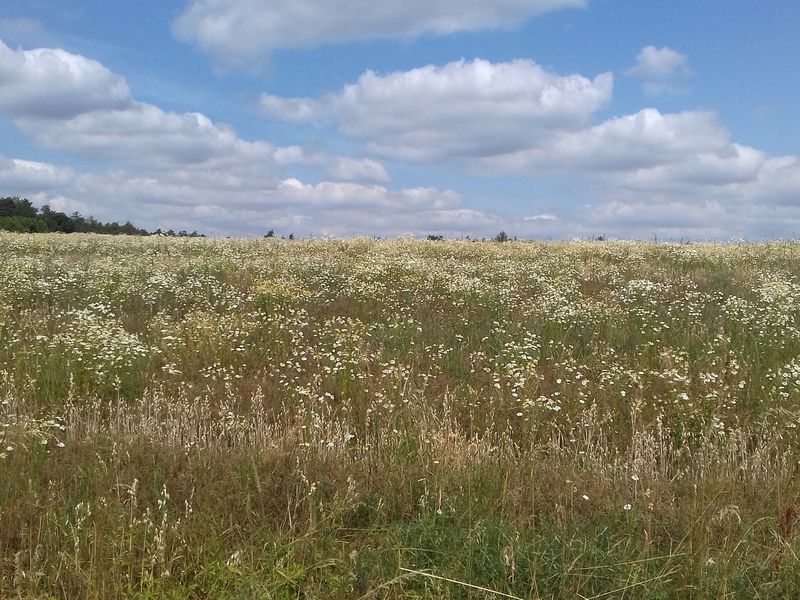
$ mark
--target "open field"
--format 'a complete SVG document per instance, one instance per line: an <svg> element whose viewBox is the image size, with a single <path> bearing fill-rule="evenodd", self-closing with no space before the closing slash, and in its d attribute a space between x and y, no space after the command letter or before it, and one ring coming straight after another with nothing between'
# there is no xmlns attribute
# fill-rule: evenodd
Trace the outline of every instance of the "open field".
<svg viewBox="0 0 800 600"><path fill-rule="evenodd" d="M799 524L800 498L800 243L679 245L613 242L535 243L225 240L0 234L0 598L499 598L472 585L519 598L767 598L800 596Z"/></svg>

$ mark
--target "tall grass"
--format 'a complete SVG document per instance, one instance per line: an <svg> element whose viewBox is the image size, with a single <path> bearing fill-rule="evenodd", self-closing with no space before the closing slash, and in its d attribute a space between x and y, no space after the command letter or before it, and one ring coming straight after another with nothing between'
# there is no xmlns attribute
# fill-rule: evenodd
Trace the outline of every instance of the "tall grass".
<svg viewBox="0 0 800 600"><path fill-rule="evenodd" d="M37 598L775 598L800 595L797 534L800 397L800 244L677 245L622 242L528 243L227 240L0 234L0 597Z"/></svg>

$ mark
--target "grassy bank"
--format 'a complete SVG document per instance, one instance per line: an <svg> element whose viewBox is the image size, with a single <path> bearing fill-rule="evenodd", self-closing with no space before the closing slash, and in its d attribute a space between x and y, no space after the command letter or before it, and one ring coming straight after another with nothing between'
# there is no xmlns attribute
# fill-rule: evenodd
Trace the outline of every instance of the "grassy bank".
<svg viewBox="0 0 800 600"><path fill-rule="evenodd" d="M800 450L800 243L676 245L614 242L531 243L227 240L0 234L0 598L493 598L780 598L800 595L797 532Z"/></svg>

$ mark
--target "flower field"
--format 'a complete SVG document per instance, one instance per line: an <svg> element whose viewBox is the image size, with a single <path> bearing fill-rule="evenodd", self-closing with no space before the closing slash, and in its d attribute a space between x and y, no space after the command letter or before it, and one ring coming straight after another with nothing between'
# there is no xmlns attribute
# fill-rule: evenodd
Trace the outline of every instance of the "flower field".
<svg viewBox="0 0 800 600"><path fill-rule="evenodd" d="M298 241L0 234L0 598L787 598L800 596L800 244L652 244L640 242Z"/></svg>

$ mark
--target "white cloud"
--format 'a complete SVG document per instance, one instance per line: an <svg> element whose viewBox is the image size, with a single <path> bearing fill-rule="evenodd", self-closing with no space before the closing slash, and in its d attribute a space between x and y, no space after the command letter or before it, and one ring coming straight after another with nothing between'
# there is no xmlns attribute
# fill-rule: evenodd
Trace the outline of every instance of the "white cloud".
<svg viewBox="0 0 800 600"><path fill-rule="evenodd" d="M324 164L326 168L328 175L338 181L357 181L364 182L368 181L381 182L388 182L391 178L385 167L379 162L374 159L333 156L325 159Z"/></svg>
<svg viewBox="0 0 800 600"><path fill-rule="evenodd" d="M74 172L70 169L58 167L47 163L10 158L0 155L0 195L28 195L61 187L72 181L75 177Z"/></svg>
<svg viewBox="0 0 800 600"><path fill-rule="evenodd" d="M732 142L729 134L713 114L702 110L663 114L655 109L646 109L634 114L610 119L598 125L577 131L561 132L545 143L516 152L480 160L476 168L486 173L527 174L562 172L589 175L599 178L606 187L629 190L642 194L670 191L676 194L707 192L710 188L731 186L757 181L762 177L768 158L766 154L753 148Z"/></svg>
<svg viewBox="0 0 800 600"><path fill-rule="evenodd" d="M613 200L601 203L595 206L585 208L582 220L576 230L593 235L601 234L616 237L630 237L642 239L729 239L743 233L736 226L736 220L741 218L742 212L741 207L733 208L723 203L698 198L684 199L673 199L657 202L640 199L627 201Z"/></svg>
<svg viewBox="0 0 800 600"><path fill-rule="evenodd" d="M481 159L480 164L494 172L521 173L546 170L581 171L603 173L632 172L692 160L700 154L727 157L736 155L736 148L730 141L728 132L720 124L714 114L706 111L692 111L664 114L655 109L645 109L634 114L609 119L597 125L577 130L556 132L552 137L541 140L531 139L528 147L519 151Z"/></svg>
<svg viewBox="0 0 800 600"><path fill-rule="evenodd" d="M79 173L50 164L0 157L0 186L9 193L27 196L40 205L48 203L56 209L91 214L104 220L129 220L149 228L195 229L211 234L261 235L272 227L281 234L314 235L370 235L397 236L409 231L422 236L430 233L457 236L491 237L503 229L511 235L556 238L605 235L611 237L718 239L792 236L800 230L800 158L791 156L767 158L754 178L721 186L709 185L666 186L643 182L641 190L625 186L613 178L598 188L596 201L581 207L566 205L515 219L469 207L456 192L427 187L391 189L384 186L332 181L309 183L292 178L276 179L251 172L234 175L225 170L209 172L189 166L133 173L122 171Z"/></svg>
<svg viewBox="0 0 800 600"><path fill-rule="evenodd" d="M272 146L263 142L248 142L241 140L231 128L217 124L201 113L171 113L150 104L134 102L128 108L88 111L68 119L20 118L15 121L21 129L46 146L67 149L89 156L120 159L136 163L171 165L175 163L185 164L217 162L233 162L244 159L265 161L271 158Z"/></svg>
<svg viewBox="0 0 800 600"><path fill-rule="evenodd" d="M611 74L601 74L593 80L577 75L562 76L547 71L531 61L521 60L495 64L483 60L461 61L440 67L430 66L381 76L367 71L357 82L318 99L262 97L262 109L268 115L293 121L334 121L345 134L364 143L367 151L411 162L454 159L465 161L472 174L539 175L552 172L589 174L603 178L605 184L643 192L694 187L731 185L756 179L767 156L758 150L735 143L713 113L704 110L665 114L653 108L592 124L592 116L610 101L613 83ZM673 71L665 66L652 67L651 74L667 75Z"/></svg>
<svg viewBox="0 0 800 600"><path fill-rule="evenodd" d="M663 189L682 190L690 189L697 190L715 186L728 186L758 180L767 159L766 154L751 147L731 143L719 151L689 153L684 159L652 167L630 171L621 176L618 181L626 187L647 191L654 191Z"/></svg>
<svg viewBox="0 0 800 600"><path fill-rule="evenodd" d="M316 166L321 168L333 179L339 181L388 182L391 178L383 164L373 159L336 156L322 152L304 149L298 146L275 148L274 154L277 164L282 165L298 164Z"/></svg>
<svg viewBox="0 0 800 600"><path fill-rule="evenodd" d="M325 108L322 103L308 98L283 98L278 96L267 94L263 94L260 99L260 105L263 113L269 116L283 121L299 123L319 121L325 117Z"/></svg>
<svg viewBox="0 0 800 600"><path fill-rule="evenodd" d="M767 236L795 236L800 229L800 156L770 156L756 149L735 143L713 113L702 111L663 114L654 109L646 109L635 114L611 119L580 131L562 132L547 143L512 154L484 159L479 163L487 172L520 174L563 173L583 178L596 200L571 214L555 212L559 219L555 235L610 236L652 238L728 239L735 237L755 239Z"/></svg>
<svg viewBox="0 0 800 600"><path fill-rule="evenodd" d="M232 128L212 121L201 113L170 113L150 104L135 102L127 109L88 112L67 120L39 119L16 119L17 126L47 147L67 149L85 156L123 161L128 165L173 169L178 165L184 169L194 168L219 177L238 175L251 171L263 176L277 171L278 167L297 165L316 167L334 180L389 182L390 177L384 166L374 159L331 155L317 150L307 150L299 146L277 147L263 141L247 141L240 139Z"/></svg>
<svg viewBox="0 0 800 600"><path fill-rule="evenodd" d="M652 94L681 91L681 83L690 73L689 62L687 56L673 49L667 47L657 48L649 44L641 50L637 56L637 64L625 73L642 79L645 91Z"/></svg>
<svg viewBox="0 0 800 600"><path fill-rule="evenodd" d="M556 221L559 219L555 215L547 213L543 213L541 214L530 215L523 218L523 222L539 222Z"/></svg>
<svg viewBox="0 0 800 600"><path fill-rule="evenodd" d="M773 205L790 206L795 207L800 206L800 156L793 155L789 156L772 157L766 160L763 166L759 171L757 179L744 183L739 186L740 193L746 198L755 202L767 202Z"/></svg>
<svg viewBox="0 0 800 600"><path fill-rule="evenodd" d="M257 64L274 49L315 47L324 44L384 37L414 36L425 33L446 34L461 31L473 31L513 25L540 13L564 8L585 6L587 0L497 0L490 2L479 0L411 0L404 2L376 2L368 0L333 1L325 0L193 0L173 24L173 31L182 40L195 43L222 64L238 66Z"/></svg>
<svg viewBox="0 0 800 600"><path fill-rule="evenodd" d="M774 205L740 197L707 199L701 196L695 197L663 199L657 202L650 199L613 200L585 208L573 230L575 234L588 236L602 234L612 237L669 240L719 240L742 239L755 240L796 238L800 230L800 205Z"/></svg>
<svg viewBox="0 0 800 600"><path fill-rule="evenodd" d="M357 82L319 100L299 98L282 99L271 95L262 96L262 109L267 115L292 121L334 119L345 134L365 142L367 150L381 155L417 161L455 157L472 157L502 154L525 148L538 139L547 138L555 131L576 129L586 125L592 114L610 102L614 79L610 73L601 74L592 80L578 75L561 76L548 71L530 60L495 63L478 60L453 62L441 67L429 66L383 76L368 71Z"/></svg>
<svg viewBox="0 0 800 600"><path fill-rule="evenodd" d="M136 101L124 80L96 61L58 49L12 50L0 42L0 113L9 114L19 128L44 146L68 150L90 158L121 161L129 166L170 169L180 166L185 170L193 167L204 171L194 176L243 180L249 177L276 182L279 165L296 164L317 168L335 180L384 182L390 179L383 165L374 159L336 156L297 147L280 148L263 141L242 140L230 126L214 122L202 113L178 113L166 111L154 105Z"/></svg>
<svg viewBox="0 0 800 600"><path fill-rule="evenodd" d="M275 195L308 205L319 205L329 209L334 208L364 209L379 212L383 210L391 210L414 211L418 210L433 211L449 210L458 208L461 198L453 191L441 192L434 188L419 187L395 191L391 191L382 186L335 182L323 182L313 185L304 183L296 179L286 179L275 189Z"/></svg>
<svg viewBox="0 0 800 600"><path fill-rule="evenodd" d="M501 219L495 215L465 208L459 195L452 191L421 187L392 190L383 186L334 181L307 183L294 178L272 181L268 178L200 176L198 171L177 168L134 174L123 171L76 174L41 192L22 186L20 193L34 199L40 204L48 203L108 220L131 220L138 225L150 228L196 229L211 234L240 234L259 235L274 227L304 235L343 235L364 234L398 235L406 231L446 233L450 235L463 235L492 228ZM10 161L0 162L0 186L5 182L4 173Z"/></svg>
<svg viewBox="0 0 800 600"><path fill-rule="evenodd" d="M71 117L87 111L124 108L131 103L130 91L124 79L114 74L98 62L60 49L41 48L30 50L13 50L0 41L0 113L7 113L14 117L63 118Z"/></svg>

